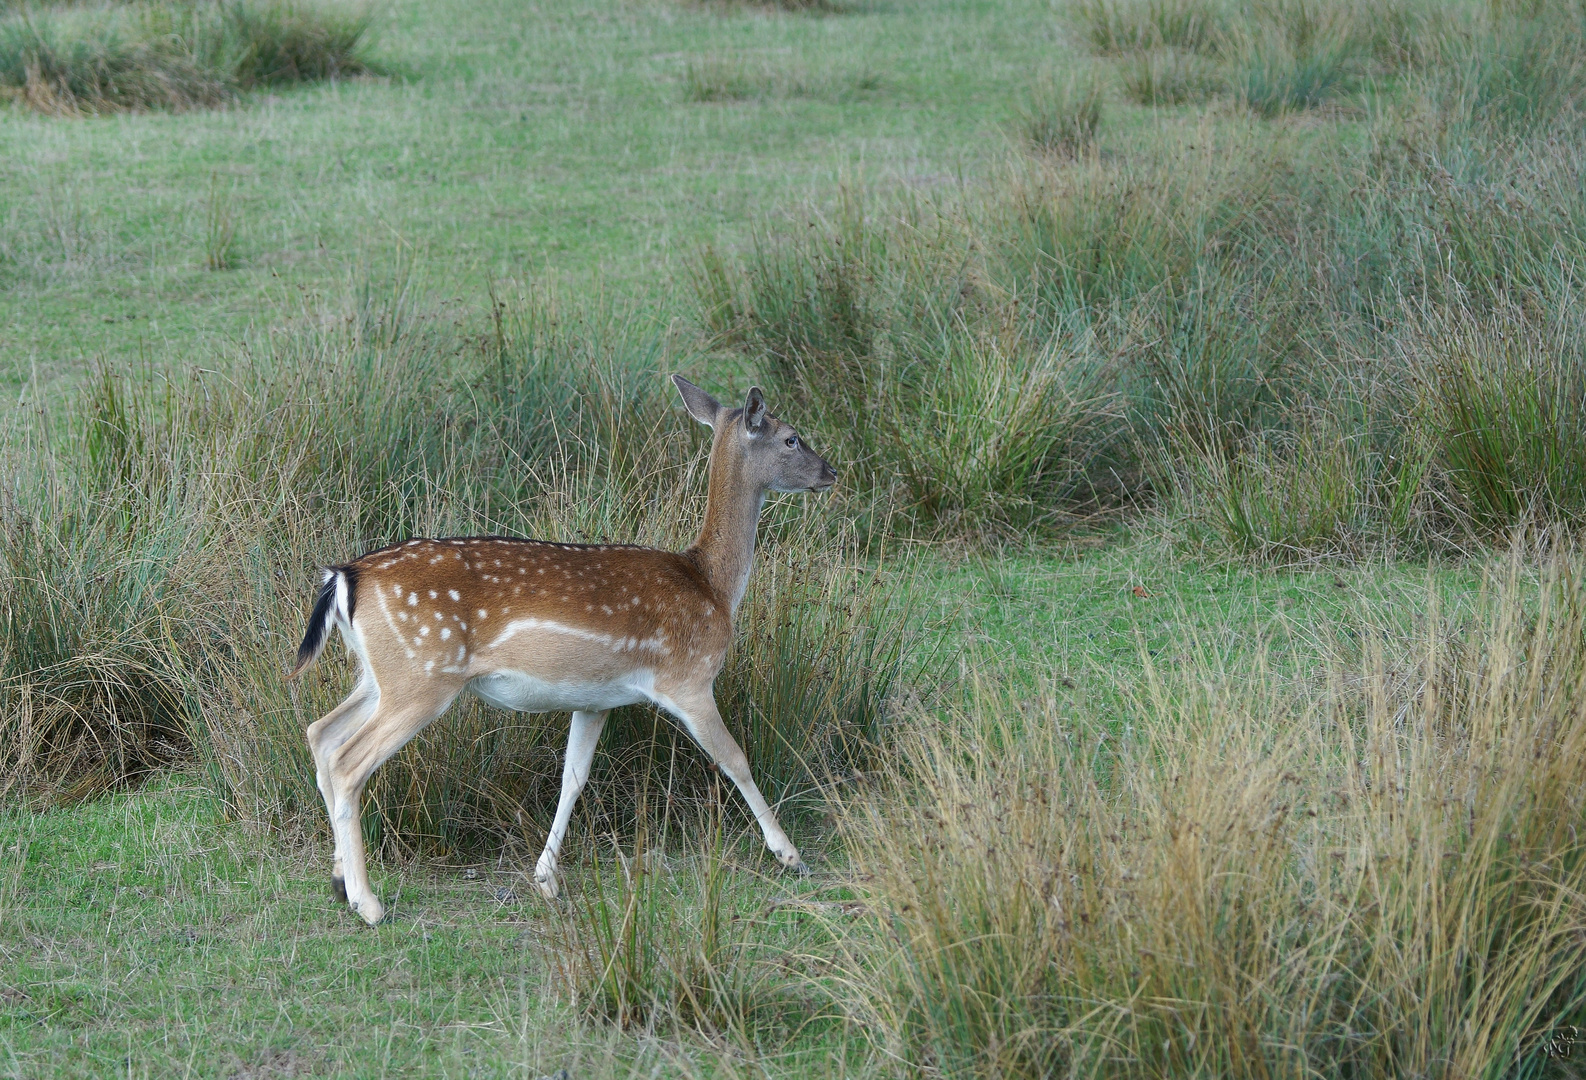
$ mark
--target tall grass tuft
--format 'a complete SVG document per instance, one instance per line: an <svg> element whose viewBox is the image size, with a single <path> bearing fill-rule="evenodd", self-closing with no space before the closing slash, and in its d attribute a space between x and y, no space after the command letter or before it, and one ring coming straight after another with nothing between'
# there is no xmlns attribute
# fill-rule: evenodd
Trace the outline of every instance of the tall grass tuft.
<svg viewBox="0 0 1586 1080"><path fill-rule="evenodd" d="M1261 431L1232 452L1219 442L1194 446L1170 443L1162 451L1163 511L1187 547L1211 558L1287 564L1429 549L1445 538L1449 527L1438 515L1430 477L1430 449L1418 442L1375 444L1371 424L1349 424L1327 411L1311 406L1286 430Z"/></svg>
<svg viewBox="0 0 1586 1080"><path fill-rule="evenodd" d="M1322 105L1348 89L1355 73L1358 44L1346 26L1320 24L1304 18L1286 34L1276 27L1243 36L1234 47L1229 80L1242 103L1266 118Z"/></svg>
<svg viewBox="0 0 1586 1080"><path fill-rule="evenodd" d="M1152 106L1174 106L1205 99L1218 90L1219 78L1215 68L1191 51L1169 46L1136 51L1120 61L1120 73L1126 95L1137 104Z"/></svg>
<svg viewBox="0 0 1586 1080"><path fill-rule="evenodd" d="M154 504L135 521L120 507L86 499L69 480L49 503L35 490L7 490L0 498L0 608L5 614L0 645L0 792L73 800L131 781L186 754L194 714L180 665L167 647L170 628L158 609L158 598L171 578L179 579L194 557L180 503ZM197 607L202 599L190 592L186 599Z"/></svg>
<svg viewBox="0 0 1586 1080"><path fill-rule="evenodd" d="M1586 809L1586 718L1579 696L1586 669L1586 599L1578 556L1551 561L1540 594L1513 565L1493 581L1478 615L1456 628L1432 612L1416 638L1369 643L1326 680L1294 682L1263 667L1253 680L1222 674L1210 651L1186 642L1182 671L1147 670L1147 679L1118 723L1050 693L1014 702L984 683L950 722L924 719L903 736L885 793L851 803L844 815L855 876L875 916L850 938L851 1014L909 1074L1163 1076L1494 1075L1542 1068L1550 1036L1585 1010L1586 845L1578 826Z"/></svg>
<svg viewBox="0 0 1586 1080"><path fill-rule="evenodd" d="M1170 47L1199 51L1212 51L1225 32L1225 25L1233 14L1230 5L1204 0L1083 0L1072 8L1093 49L1105 55L1119 55L1141 50Z"/></svg>
<svg viewBox="0 0 1586 1080"><path fill-rule="evenodd" d="M228 188L223 185L217 172L210 176L208 196L205 207L204 234L204 264L206 269L217 271L229 269L233 264L233 252L236 236L235 182Z"/></svg>
<svg viewBox="0 0 1586 1080"><path fill-rule="evenodd" d="M681 814L655 810L643 791L632 798L641 811L631 844L619 844L613 836L591 858L573 896L550 960L559 970L568 996L589 1016L625 1029L657 1032L692 1030L726 1044L750 1049L770 1034L784 1037L821 1004L784 973L787 950L808 944L808 932L789 935L766 920L763 895L752 876L734 862L721 817L720 789L707 805ZM692 834L681 846L668 832Z"/></svg>
<svg viewBox="0 0 1586 1080"><path fill-rule="evenodd" d="M1017 325L989 325L973 316L979 270L955 223L927 217L879 220L851 198L836 221L789 239L764 238L743 263L707 253L695 278L704 320L718 338L760 358L759 369L778 394L796 403L815 433L832 445L869 503L863 515L870 537L896 526L964 536L998 531L1060 516L1092 500L1095 468L1119 435L1120 409L1106 386L1110 360L1088 336L1035 348Z"/></svg>
<svg viewBox="0 0 1586 1080"><path fill-rule="evenodd" d="M239 3L223 8L229 23L229 75L241 89L328 80L371 72L367 43L370 27L369 10L328 6L309 0L263 0L251 4Z"/></svg>
<svg viewBox="0 0 1586 1080"><path fill-rule="evenodd" d="M1050 74L1033 87L1019 115L1019 130L1026 143L1039 153L1075 156L1093 147L1101 117L1104 88L1094 73L1087 70L1072 73L1063 81Z"/></svg>
<svg viewBox="0 0 1586 1080"><path fill-rule="evenodd" d="M0 16L0 91L8 91L36 110L56 115L79 115L143 109L185 109L219 105L248 88L358 75L371 70L367 47L368 15L294 0L243 0L239 3L153 1L136 3L20 11Z"/></svg>
<svg viewBox="0 0 1586 1080"><path fill-rule="evenodd" d="M1481 530L1503 537L1519 525L1536 522L1577 525L1586 519L1586 340L1569 298L1560 298L1560 312L1544 314L1509 304L1484 317L1467 311L1442 309L1405 338L1408 366L1416 377L1421 418L1460 503Z"/></svg>
<svg viewBox="0 0 1586 1080"><path fill-rule="evenodd" d="M744 100L766 96L774 89L771 74L763 70L754 70L741 59L717 56L708 56L688 61L684 72L683 96L686 101L705 103Z"/></svg>

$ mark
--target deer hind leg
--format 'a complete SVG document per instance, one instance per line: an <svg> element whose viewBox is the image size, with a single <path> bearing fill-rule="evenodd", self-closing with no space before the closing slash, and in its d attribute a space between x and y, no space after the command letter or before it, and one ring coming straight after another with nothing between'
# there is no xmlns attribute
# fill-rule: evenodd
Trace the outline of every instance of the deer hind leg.
<svg viewBox="0 0 1586 1080"><path fill-rule="evenodd" d="M368 883L361 829L361 795L370 776L377 767L392 756L416 734L444 712L458 692L458 687L419 686L401 687L398 693L382 694L370 717L328 756L330 785L332 792L332 820L342 861L344 887L349 906L371 925L381 922L385 910Z"/></svg>
<svg viewBox="0 0 1586 1080"><path fill-rule="evenodd" d="M711 693L707 690L704 694L693 695L682 701L667 701L662 704L683 722L694 739L736 786L761 827L767 847L785 867L803 869L802 860L751 776L745 754L725 726Z"/></svg>
<svg viewBox="0 0 1586 1080"><path fill-rule="evenodd" d="M329 757L368 720L378 701L378 688L373 679L366 673L352 692L337 707L307 728L307 740L315 765L317 786L323 797L334 834L336 833L334 799L330 781ZM337 899L345 902L347 898L343 878L343 859L338 837L333 847L332 890Z"/></svg>
<svg viewBox="0 0 1586 1080"><path fill-rule="evenodd" d="M559 800L553 824L535 871L535 884L543 896L553 900L558 893L557 872L557 858L574 806L589 775L597 743L607 717L607 711L574 711L572 716Z"/></svg>

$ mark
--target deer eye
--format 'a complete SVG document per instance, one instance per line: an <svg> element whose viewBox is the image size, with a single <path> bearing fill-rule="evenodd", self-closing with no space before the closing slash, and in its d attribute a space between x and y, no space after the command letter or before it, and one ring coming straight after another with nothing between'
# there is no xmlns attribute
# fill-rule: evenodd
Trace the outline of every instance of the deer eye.
<svg viewBox="0 0 1586 1080"><path fill-rule="evenodd" d="M796 449L799 443L799 439L797 435L793 435L786 439L786 445L790 448L794 448Z"/></svg>

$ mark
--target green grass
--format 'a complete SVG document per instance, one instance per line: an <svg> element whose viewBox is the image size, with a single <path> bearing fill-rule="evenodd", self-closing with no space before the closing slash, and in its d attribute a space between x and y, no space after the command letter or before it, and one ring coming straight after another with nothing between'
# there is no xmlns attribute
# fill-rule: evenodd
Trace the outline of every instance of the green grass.
<svg viewBox="0 0 1586 1080"><path fill-rule="evenodd" d="M1572 5L1156 0L785 3L577 0L571 5L399 1L369 14L369 77L270 87L271 60L204 109L42 117L22 97L0 107L0 389L15 396L0 448L0 1076L1008 1076L1432 1075L1571 1076L1539 1047L1581 1014L1580 587L1582 332L1572 268L1582 255L1586 27ZM649 709L613 718L563 853L564 898L547 905L527 885L554 797L566 721L460 705L375 774L363 824L391 921L371 931L328 896L328 837L301 733L351 682L337 646L301 685L282 681L319 565L410 533L482 532L684 545L701 510L703 438L664 389L672 370L738 395L751 380L841 473L829 497L773 499L719 699L814 876L778 874L693 744Z"/></svg>
<svg viewBox="0 0 1586 1080"><path fill-rule="evenodd" d="M759 215L786 211L847 175L933 194L954 185L962 169L1001 154L1002 130L1035 62L1048 58L1047 18L1034 8L938 3L875 7L827 17L650 1L625 5L397 4L380 8L370 34L385 77L251 95L223 112L127 115L66 124L14 109L0 119L0 376L32 400L74 380L98 357L126 361L148 352L201 365L212 343L295 310L303 294L337 297L369 268L414 262L429 294L482 305L489 281L557 277L578 293L603 290L634 298L665 321L677 314L676 286L698 241L744 237ZM740 57L753 68L806 73L821 93L704 105L684 98L688 70L707 56ZM206 270L210 175L227 183L234 224L230 271Z"/></svg>
<svg viewBox="0 0 1586 1080"><path fill-rule="evenodd" d="M469 868L391 867L377 874L378 887L395 900L394 917L373 934L349 934L345 910L331 901L318 854L292 852L222 819L221 807L179 773L148 789L41 816L13 806L0 817L0 1075L23 1077L296 1075L534 1077L564 1068L579 1076L629 1076L633 1071L735 1076L731 1054L699 1037L639 1047L583 1020L558 967L568 913L530 898L532 864L511 858ZM768 900L818 894L819 884L762 880L736 862L751 848L726 853L733 882L726 899L755 920L762 938L795 944L811 934L809 920L794 909L765 911ZM816 1031L791 1046L784 1074L823 1069L829 1052ZM689 862L674 867L685 884Z"/></svg>

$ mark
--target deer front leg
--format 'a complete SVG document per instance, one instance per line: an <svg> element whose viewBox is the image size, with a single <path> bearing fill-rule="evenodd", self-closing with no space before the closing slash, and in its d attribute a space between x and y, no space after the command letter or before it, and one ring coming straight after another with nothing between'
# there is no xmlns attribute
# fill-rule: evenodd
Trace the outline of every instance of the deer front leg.
<svg viewBox="0 0 1586 1080"><path fill-rule="evenodd" d="M558 892L557 871L559 850L569 824L574 806L589 775L597 743L608 713L604 711L574 711L572 716L559 800L554 820L543 851L535 869L535 885L546 899L554 899Z"/></svg>
<svg viewBox="0 0 1586 1080"><path fill-rule="evenodd" d="M725 726L712 694L708 690L703 694L692 695L684 701L669 700L660 703L680 719L698 744L733 782L746 802L762 830L767 847L783 866L801 871L805 869L797 849L791 842L751 776L746 755Z"/></svg>

